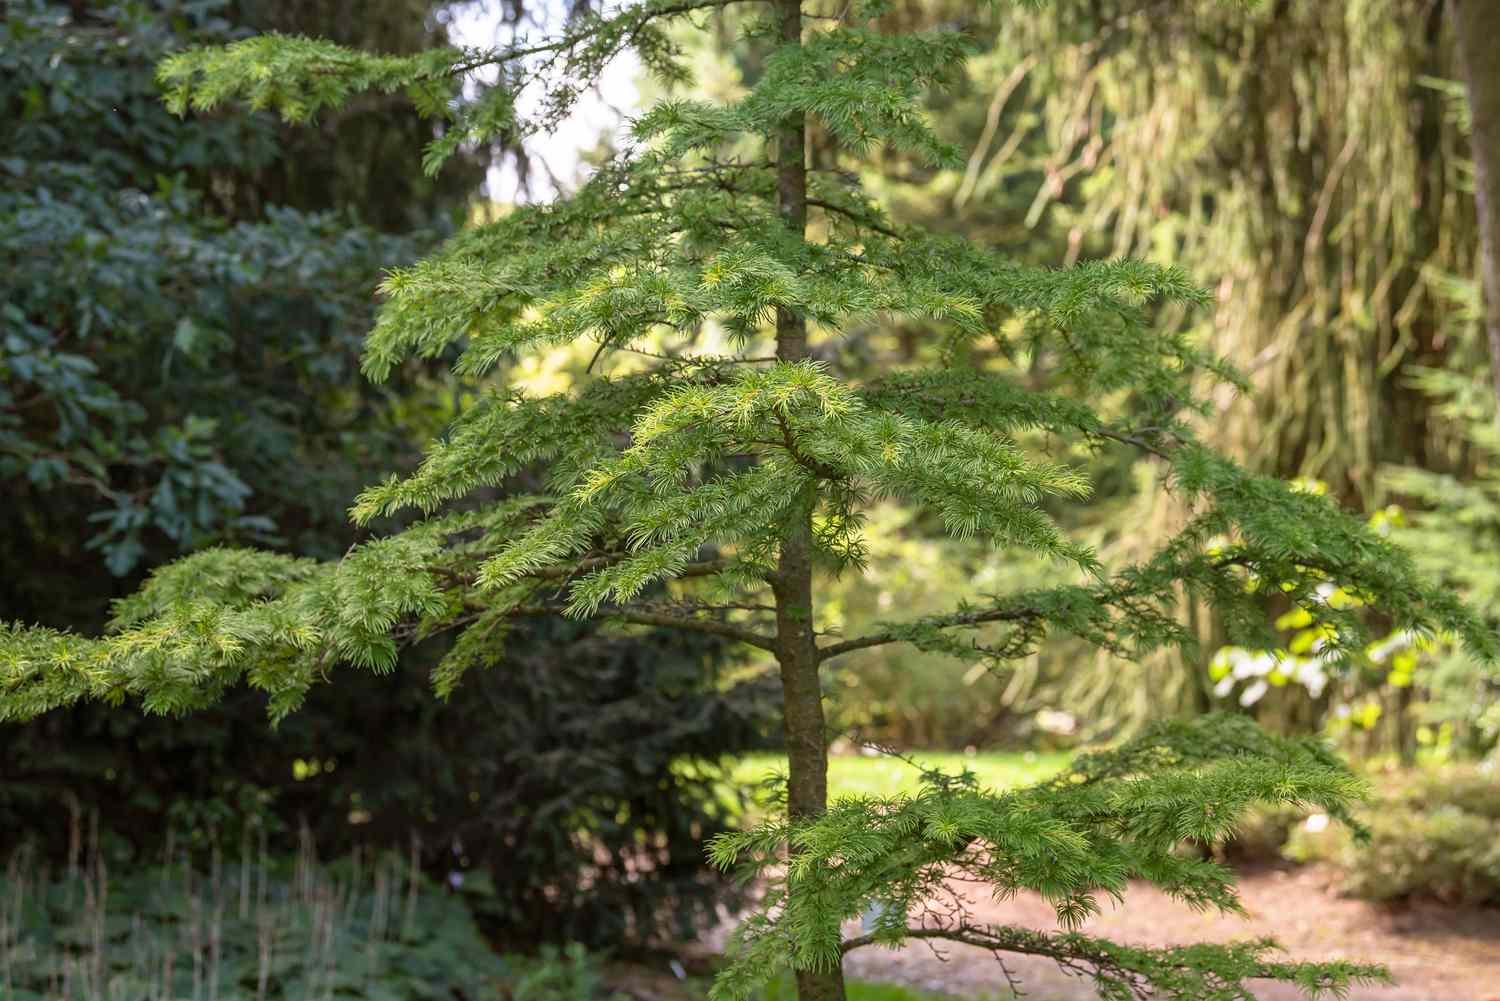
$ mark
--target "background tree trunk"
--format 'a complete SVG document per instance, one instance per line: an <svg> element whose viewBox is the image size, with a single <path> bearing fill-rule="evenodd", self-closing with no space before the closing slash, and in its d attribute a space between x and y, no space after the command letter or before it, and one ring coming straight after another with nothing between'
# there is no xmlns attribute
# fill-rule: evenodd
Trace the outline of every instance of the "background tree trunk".
<svg viewBox="0 0 1500 1001"><path fill-rule="evenodd" d="M1495 0L1449 0L1456 37L1459 65L1466 86L1472 121L1472 155L1475 166L1475 193L1480 236L1485 324L1496 396L1500 405L1500 3Z"/></svg>

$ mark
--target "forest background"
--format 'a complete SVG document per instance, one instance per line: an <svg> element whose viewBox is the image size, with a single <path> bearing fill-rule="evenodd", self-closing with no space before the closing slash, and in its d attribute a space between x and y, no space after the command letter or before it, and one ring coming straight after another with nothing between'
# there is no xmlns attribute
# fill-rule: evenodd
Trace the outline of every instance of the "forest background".
<svg viewBox="0 0 1500 1001"><path fill-rule="evenodd" d="M468 151L428 178L416 153L430 127L398 98L365 98L300 130L257 115L170 116L153 79L156 61L174 49L274 30L324 36L372 51L411 52L444 38L458 5L402 0L246 0L121 3L18 0L0 25L0 100L9 137L0 159L0 469L8 515L0 526L0 619L96 632L155 565L208 546L236 542L331 559L359 539L345 512L359 488L405 465L475 391L441 364L405 367L381 387L359 378L358 357L382 269L415 259L470 221L510 209L482 184L500 166L520 196L573 182L549 176L548 150L521 140ZM1189 329L1248 373L1252 393L1223 393L1203 435L1252 468L1325 492L1411 547L1426 570L1487 611L1500 591L1500 504L1494 398L1482 324L1470 125L1449 18L1436 0L1341 0L1335 3L1073 0L982 15L960 0L906 0L887 16L905 27L961 25L980 41L960 86L932 97L936 130L966 154L964 169L941 169L879 150L856 158L811 147L816 162L854 175L906 220L965 235L1013 258L1045 267L1122 254L1184 267L1214 295L1212 309L1162 314L1157 322ZM271 736L262 700L242 692L210 711L175 720L86 705L5 729L0 744L0 850L25 849L61 870L89 855L121 865L252 843L265 859L394 847L436 883L461 873L464 904L495 939L518 948L565 940L613 948L701 932L737 891L704 868L703 839L737 821L733 760L779 746L766 668L709 640L568 626L516 638L507 671L477 674L444 705L426 693L433 648L415 647L377 687L323 686ZM1461 822L1500 827L1493 765L1500 733L1500 679L1444 643L1394 633L1339 671L1321 660L1317 630L1288 610L1282 655L1225 646L1210 615L1195 616L1202 656L1164 652L1139 662L1058 643L1002 675L902 646L858 652L833 667L830 712L844 749L1051 752L1126 737L1153 721L1229 708L1280 732L1325 734L1374 768L1395 764L1392 789L1443 768L1478 777ZM985 548L907 524L893 507L872 523L869 574L840 583L831 610L854 635L896 608L910 616L1046 582L1054 567L995 560ZM1153 552L1183 517L1145 459L1119 452L1076 530L1112 565ZM704 90L732 98L760 73L759 52L725 13L688 39ZM933 348L919 324L892 324L861 340L844 366L899 364ZM1500 858L1459 874L1412 876L1411 893L1479 889L1479 903L1500 903ZM587 368L590 352L568 347L501 378L556 389ZM562 22L569 11L507 0L488 15L500 35ZM1417 854L1431 837L1455 837L1426 807L1392 835ZM635 870L634 849L645 841L661 848L647 879ZM579 169L609 153L605 130ZM1276 821L1274 851L1283 851L1292 822Z"/></svg>

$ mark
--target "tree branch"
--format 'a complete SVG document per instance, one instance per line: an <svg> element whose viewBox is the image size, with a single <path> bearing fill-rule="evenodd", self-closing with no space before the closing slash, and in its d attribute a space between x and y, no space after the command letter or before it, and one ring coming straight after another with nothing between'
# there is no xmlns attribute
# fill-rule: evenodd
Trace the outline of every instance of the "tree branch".
<svg viewBox="0 0 1500 1001"><path fill-rule="evenodd" d="M877 632L821 647L818 653L820 662L850 652L894 643L911 641L911 630L916 627L928 627L937 630L968 627L1001 622L1023 622L1046 618L1043 610L1033 605L1017 604L922 618ZM1123 606L1134 600L1149 596L1153 592L1141 582L1094 590L1094 594L1103 605ZM1238 566L1254 571L1261 560L1253 553L1237 553L1213 558L1207 565L1207 569L1217 572ZM1340 577L1338 569L1311 558L1297 557L1296 561L1299 565L1318 571L1330 578Z"/></svg>
<svg viewBox="0 0 1500 1001"><path fill-rule="evenodd" d="M728 622L668 614L641 609L620 608L600 610L599 618L614 619L628 623L676 629L712 635L741 642L764 650L774 650L775 638Z"/></svg>
<svg viewBox="0 0 1500 1001"><path fill-rule="evenodd" d="M952 927L908 927L903 931L906 939L950 941L988 950L998 958L1001 952L1050 958L1067 972L1128 990L1132 996L1143 1000L1159 996L1158 989L1171 982L1180 990L1183 985L1174 981L1183 973L1204 973L1202 961L1183 950L1143 947L1136 950L1075 933L1059 934L1005 926L978 926L960 923ZM1265 949L1242 945L1220 946L1227 958L1235 955L1237 969L1224 973L1208 973L1203 984L1228 983L1239 985L1250 979L1299 980L1315 972L1318 990L1337 990L1351 981L1388 982L1388 973L1376 966L1355 966L1341 971L1316 969L1317 964L1267 962L1255 954ZM843 940L840 954L883 942L872 934ZM1171 991L1173 997L1189 995Z"/></svg>
<svg viewBox="0 0 1500 1001"><path fill-rule="evenodd" d="M901 234L896 231L857 214L843 207L815 198L808 198L805 204L845 217L858 225L894 239L902 239Z"/></svg>
<svg viewBox="0 0 1500 1001"><path fill-rule="evenodd" d="M575 575L610 566L625 558L624 554L583 559L572 564L538 568L524 574L525 577L543 579L564 579ZM709 576L721 572L730 565L730 560L718 559L687 564L675 577L683 578Z"/></svg>
<svg viewBox="0 0 1500 1001"><path fill-rule="evenodd" d="M1019 606L1006 608L995 608L922 619L912 623L913 626L924 625L939 629L955 628L1010 621L1022 621L1042 617L1042 612L1034 607ZM819 660L824 660L857 650L904 641L907 633L904 629L881 631L819 648Z"/></svg>
<svg viewBox="0 0 1500 1001"><path fill-rule="evenodd" d="M1135 435L1111 431L1103 428L1094 428L1086 431L1088 435L1112 440L1135 447L1164 459L1170 459L1170 454L1166 451Z"/></svg>
<svg viewBox="0 0 1500 1001"><path fill-rule="evenodd" d="M556 53L573 48L599 34L597 25L585 29L571 32L540 42L481 53L470 59L452 66L448 72L457 75L543 53ZM637 19L626 34L620 48L627 47L647 24L656 19L701 10L727 7L746 0L681 0L681 2L661 5L654 9L635 11Z"/></svg>
<svg viewBox="0 0 1500 1001"><path fill-rule="evenodd" d="M773 648L775 638L729 622L669 613L644 606L601 609L593 619L612 619L633 624L661 627L718 636L768 650ZM562 615L562 609L556 605L517 605L505 611L508 618L550 617ZM462 617L444 625L441 631L468 626L482 615L484 608L476 608L473 615ZM408 629L409 635L397 637L405 642L415 638L415 631Z"/></svg>
<svg viewBox="0 0 1500 1001"><path fill-rule="evenodd" d="M795 462L819 478L826 480L837 480L845 478L841 471L804 454L798 447L790 426L784 417L778 415L776 419L782 433L781 445Z"/></svg>

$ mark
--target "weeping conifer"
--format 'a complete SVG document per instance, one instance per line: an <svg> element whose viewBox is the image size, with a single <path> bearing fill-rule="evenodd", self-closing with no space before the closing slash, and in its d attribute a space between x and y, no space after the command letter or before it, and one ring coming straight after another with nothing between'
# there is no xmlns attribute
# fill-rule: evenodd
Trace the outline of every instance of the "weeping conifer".
<svg viewBox="0 0 1500 1001"><path fill-rule="evenodd" d="M1446 276L1478 273L1472 146L1464 133L1450 16L1460 6L1435 0L1328 0L1318 3L1188 0L1165 11L1155 0L1055 0L1034 10L1006 10L984 26L985 53L968 64L968 87L944 109L943 132L969 152L963 170L904 171L925 182L897 192L900 217L961 224L1035 260L1066 260L1101 252L1181 265L1216 294L1212 309L1161 311L1159 322L1183 324L1246 373L1254 392L1240 395L1205 385L1217 408L1199 429L1205 441L1258 472L1323 481L1345 504L1368 511L1409 501L1377 474L1387 464L1414 465L1462 476L1474 463L1461 426L1445 417L1413 378L1428 366L1473 365ZM1130 732L1145 721L1214 703L1203 661L1163 653L1129 664L1099 655L1092 670L1077 670L1075 651L1057 651L1020 675L1009 691L1019 706L1070 704L1102 732ZM1172 495L1147 487L1114 520L1100 551L1109 559L1137 559L1176 533L1181 517ZM1275 690L1255 708L1268 723L1301 730L1315 728L1325 708L1296 686ZM960 16L964 4L914 0L902 5L910 22ZM1204 646L1226 643L1208 609L1184 608ZM1412 692L1393 693L1386 722L1401 721Z"/></svg>
<svg viewBox="0 0 1500 1001"><path fill-rule="evenodd" d="M356 522L416 511L412 526L362 543L331 564L244 550L211 550L158 570L141 592L118 604L111 633L96 639L10 624L0 634L0 718L25 718L83 698L138 699L149 712L185 712L244 682L268 692L272 717L282 717L341 666L389 670L401 644L444 631L458 634L433 681L441 696L473 668L504 662L505 631L522 618L564 615L724 636L774 656L781 673L789 763L786 815L711 845L712 858L764 880L764 906L744 923L715 996L741 1000L780 969L793 968L802 1001L842 999L842 956L855 949L930 938L1053 958L1093 977L1103 997L1247 998L1250 978L1289 979L1315 994L1385 975L1378 966L1276 962L1267 943L1170 949L1124 947L1072 930L1132 879L1146 879L1193 906L1238 909L1228 870L1174 850L1183 839L1221 839L1253 801L1299 802L1343 818L1360 782L1318 744L1270 737L1243 719L1216 717L1155 727L1121 749L1084 758L1056 781L1004 794L978 789L970 776L932 776L920 796L827 802L827 750L818 666L849 652L898 642L1005 666L1055 635L1072 635L1126 657L1192 641L1174 613L1183 596L1212 604L1242 643L1266 643L1265 593L1307 606L1327 623L1330 648L1357 648L1368 634L1358 609L1321 605L1318 587L1333 579L1403 629L1452 631L1486 657L1495 641L1464 606L1420 580L1407 556L1322 499L1247 473L1196 441L1190 417L1208 406L1194 391L1204 373L1234 374L1151 314L1164 303L1196 308L1206 297L1178 270L1121 259L1051 271L1010 263L964 241L894 224L846 175L812 168L804 155L809 120L845 149L900 148L942 163L957 160L920 114L921 92L957 71L968 45L954 30L882 34L880 0L845 0L805 13L798 0L638 0L607 14L580 12L557 37L503 47L380 57L305 38L269 37L172 56L160 71L173 108L203 110L233 99L301 121L367 90L406 92L444 127L426 155L433 169L465 143L555 122L604 63L629 46L667 82L686 82L668 29L731 4L756 10L766 72L740 101L664 100L634 122L633 143L575 195L463 232L432 258L390 274L364 364L377 380L408 359L454 353L459 372L483 380L516 355L581 340L638 366L546 397L496 389L467 408L414 474L368 488L352 507ZM955 534L1074 567L1074 583L1009 595L982 595L947 614L889 623L861 636L832 636L815 600L817 581L862 565L862 511L878 500L916 505ZM1193 519L1148 560L1110 572L1059 528L1050 511L1089 498L1088 461L1096 449L1126 447L1157 456ZM949 346L945 365L855 380L818 359L818 345L895 317L920 318ZM1052 901L1064 930L1050 934L976 924L950 892L954 873L984 881L998 894L1033 889ZM516 87L539 88L539 117L519 122L514 87L463 105L451 100L468 76L499 65ZM537 492L497 501L484 489L525 475ZM865 935L843 929L874 900L880 917ZM969 363L979 343L999 349L983 366Z"/></svg>

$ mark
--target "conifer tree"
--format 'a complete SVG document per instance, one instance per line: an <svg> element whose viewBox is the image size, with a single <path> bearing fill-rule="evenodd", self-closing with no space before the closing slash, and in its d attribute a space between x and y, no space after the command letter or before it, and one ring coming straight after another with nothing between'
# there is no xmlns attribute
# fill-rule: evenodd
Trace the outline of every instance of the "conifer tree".
<svg viewBox="0 0 1500 1001"><path fill-rule="evenodd" d="M333 564L246 550L211 550L159 569L140 592L118 604L110 634L94 639L13 624L0 631L0 718L26 718L82 698L138 699L148 712L190 711L242 681L268 692L272 718L284 716L339 665L387 670L402 643L448 631L455 637L433 680L442 696L472 668L503 662L505 630L523 617L566 615L724 636L774 656L781 674L789 767L785 815L711 845L712 859L764 879L764 904L743 923L715 996L737 1000L790 966L802 1001L839 1001L844 954L859 948L933 939L1050 958L1095 981L1103 997L1249 998L1248 979L1288 979L1316 994L1385 975L1374 965L1277 962L1268 943L1160 949L1121 946L1073 930L1132 879L1146 879L1192 906L1238 909L1228 870L1177 850L1181 841L1223 838L1253 801L1298 802L1344 818L1360 782L1318 743L1273 738L1234 716L1159 725L1120 749L1083 757L1056 781L1004 794L977 788L971 776L931 775L919 796L827 802L827 742L818 666L851 651L898 642L1003 668L1053 635L1073 635L1127 656L1190 640L1173 611L1184 598L1213 604L1239 642L1268 644L1267 601L1303 605L1325 622L1327 649L1358 648L1368 634L1362 605L1399 629L1452 632L1486 658L1496 644L1471 611L1421 580L1408 557L1321 498L1245 472L1195 441L1187 417L1207 407L1192 391L1205 369L1233 382L1234 372L1148 320L1160 303L1201 303L1205 297L1179 271L1122 259L1048 271L1001 261L980 246L893 224L860 188L806 158L809 122L851 153L883 145L953 162L919 111L922 89L945 82L967 51L961 32L880 33L881 0L630 0L607 13L580 12L557 36L500 47L381 57L306 38L266 37L171 56L160 68L172 108L206 110L232 99L303 121L364 91L405 91L443 126L425 157L433 168L466 143L554 124L604 64L627 47L667 82L688 82L672 43L674 25L733 5L763 12L753 31L767 51L762 77L732 104L669 98L635 120L632 144L574 195L461 233L434 257L390 274L363 365L378 380L409 359L455 353L458 372L479 380L516 355L581 340L636 367L550 396L494 390L467 408L414 474L368 488L351 509L357 523L415 511L411 526L361 543ZM953 534L1047 555L1077 569L1075 584L1008 595L980 595L952 612L838 638L818 611L815 582L861 566L863 513L875 502L913 504ZM1049 512L1087 499L1090 455L1122 446L1147 452L1195 515L1187 528L1147 562L1110 571L1061 531ZM856 382L820 358L819 347L894 316L922 321L938 363ZM1063 931L1047 933L975 923L955 889L958 875L1005 894L1034 889L1054 904ZM498 66L509 84L465 105L451 100L468 76ZM968 346L987 340L1013 362L1004 368L968 364ZM1330 608L1317 597L1330 580L1360 600ZM524 473L536 492L490 499ZM846 921L878 913L869 932L845 932Z"/></svg>

